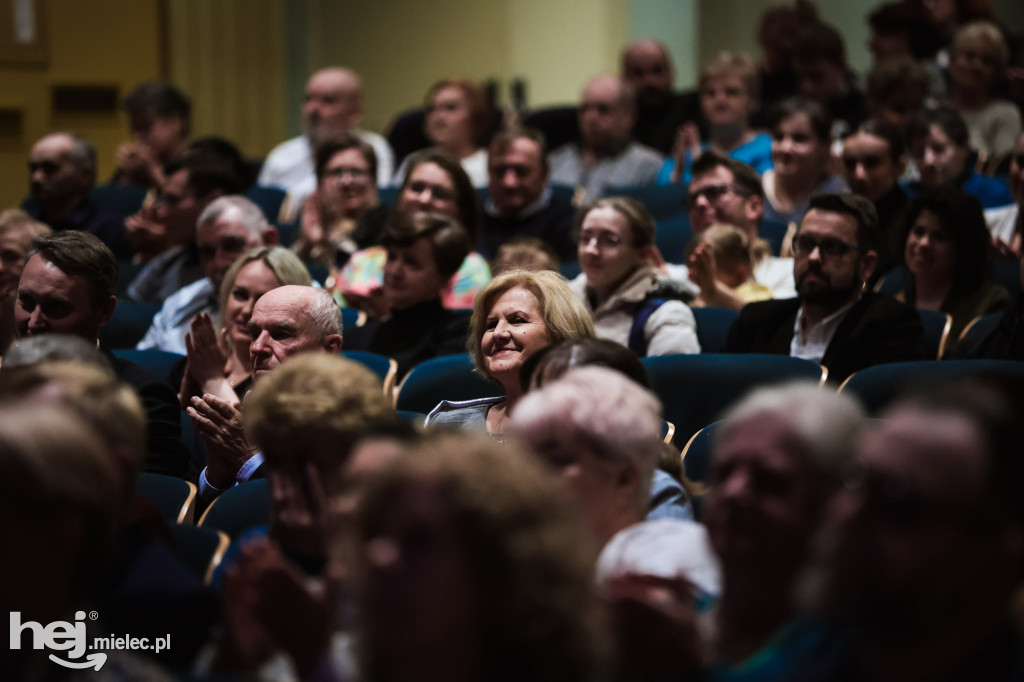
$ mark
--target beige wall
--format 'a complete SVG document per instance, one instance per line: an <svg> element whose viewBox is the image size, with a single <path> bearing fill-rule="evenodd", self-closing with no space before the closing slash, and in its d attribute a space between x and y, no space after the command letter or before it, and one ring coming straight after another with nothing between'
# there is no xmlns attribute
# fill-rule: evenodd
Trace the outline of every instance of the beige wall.
<svg viewBox="0 0 1024 682"><path fill-rule="evenodd" d="M502 101L507 101L509 84L516 76L526 79L530 106L574 102L585 79L596 72L616 69L618 51L627 36L627 0L447 0L430 4L413 0L381 0L371 3L340 3L329 0L307 0L307 62L310 70L333 64L349 65L363 76L367 114L362 125L373 130L383 130L394 114L421 104L422 96L433 81L446 76L465 76L483 81L492 78L500 80Z"/></svg>
<svg viewBox="0 0 1024 682"><path fill-rule="evenodd" d="M16 206L27 193L27 158L34 140L53 130L70 130L91 139L97 147L100 179L105 179L113 173L115 145L128 138L126 122L120 113L54 116L50 103L50 86L55 85L115 86L123 97L138 82L159 75L161 43L158 0L50 0L42 4L41 20L48 31L49 59L47 65L33 66L0 64L0 107L22 109L24 125L21 136L0 136L0 207Z"/></svg>
<svg viewBox="0 0 1024 682"><path fill-rule="evenodd" d="M218 135L232 139L246 156L261 157L285 137L284 108L278 104L284 100L284 33L281 28L284 18L283 0L173 0L168 4L169 78L193 98L193 136Z"/></svg>

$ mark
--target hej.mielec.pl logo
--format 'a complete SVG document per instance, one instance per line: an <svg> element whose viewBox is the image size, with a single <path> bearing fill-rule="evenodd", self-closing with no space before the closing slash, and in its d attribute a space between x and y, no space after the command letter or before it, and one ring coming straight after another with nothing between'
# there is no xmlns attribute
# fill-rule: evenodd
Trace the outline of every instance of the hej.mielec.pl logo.
<svg viewBox="0 0 1024 682"><path fill-rule="evenodd" d="M150 639L124 636L94 637L92 647L88 643L85 620L87 614L83 611L76 611L75 622L55 621L45 626L40 623L32 621L21 622L21 612L10 612L10 650L21 650L23 633L28 630L31 634L32 648L66 651L68 659L81 659L87 649L98 650L153 650L157 653L169 649L170 635L154 638L155 646L150 646ZM98 672L107 660L107 654L100 651L90 654L80 661L65 660L53 654L48 655L50 660L65 667L76 669L95 668ZM89 620L97 620L97 615L95 611L88 614Z"/></svg>

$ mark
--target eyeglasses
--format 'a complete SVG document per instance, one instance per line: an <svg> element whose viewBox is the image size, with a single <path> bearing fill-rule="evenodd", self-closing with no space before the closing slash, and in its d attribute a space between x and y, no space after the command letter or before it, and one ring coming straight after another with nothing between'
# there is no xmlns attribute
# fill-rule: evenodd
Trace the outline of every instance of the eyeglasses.
<svg viewBox="0 0 1024 682"><path fill-rule="evenodd" d="M588 246L592 240L596 240L597 245L600 249L620 247L623 243L623 239L618 235L608 231L586 230L588 231L581 231L578 237L578 244L582 247Z"/></svg>
<svg viewBox="0 0 1024 682"><path fill-rule="evenodd" d="M808 235L798 235L793 241L792 247L794 255L802 257L810 256L816 248L824 258L840 258L853 251L857 251L858 247L844 242L835 238L825 238L821 240L817 240Z"/></svg>
<svg viewBox="0 0 1024 682"><path fill-rule="evenodd" d="M733 186L726 184L712 185L703 187L688 194L685 202L688 207L694 206L701 197L706 198L709 203L714 204L721 200L727 194L731 192L736 194L741 197L745 198L750 195L738 191Z"/></svg>

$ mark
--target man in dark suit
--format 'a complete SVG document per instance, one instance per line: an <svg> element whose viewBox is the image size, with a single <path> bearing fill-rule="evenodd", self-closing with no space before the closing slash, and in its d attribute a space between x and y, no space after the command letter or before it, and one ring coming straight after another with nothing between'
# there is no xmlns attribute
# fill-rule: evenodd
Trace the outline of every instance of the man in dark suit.
<svg viewBox="0 0 1024 682"><path fill-rule="evenodd" d="M116 305L117 262L113 252L94 235L80 231L65 231L36 239L19 282L15 314L18 336L23 337L51 333L69 334L81 337L94 344L98 343L99 330L110 320ZM188 455L180 441L180 415L175 394L169 385L148 371L126 360L120 359L105 351L118 378L135 389L143 403L148 419L146 456L143 465L144 471L183 476L187 469Z"/></svg>
<svg viewBox="0 0 1024 682"><path fill-rule="evenodd" d="M797 298L752 303L744 307L731 329L725 347L724 352L787 354L821 363L829 370L828 381L837 384L856 371L878 364L923 359L922 323L913 309L887 296L862 291L878 260L874 245L878 235L878 218L870 200L851 194L837 194L814 197L793 242L794 266Z"/></svg>

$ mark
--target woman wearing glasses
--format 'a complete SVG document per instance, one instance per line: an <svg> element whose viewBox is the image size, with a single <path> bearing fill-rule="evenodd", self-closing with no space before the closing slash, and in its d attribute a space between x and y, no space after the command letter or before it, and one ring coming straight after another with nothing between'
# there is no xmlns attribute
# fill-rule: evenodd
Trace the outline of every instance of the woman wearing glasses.
<svg viewBox="0 0 1024 682"><path fill-rule="evenodd" d="M770 114L769 127L772 138L772 159L775 167L762 175L765 198L764 222L799 223L808 207L809 200L814 196L848 191L846 183L841 176L829 173L830 147L832 118L820 104L802 97L794 97L779 104Z"/></svg>
<svg viewBox="0 0 1024 682"><path fill-rule="evenodd" d="M582 272L570 285L591 313L597 335L628 347L640 357L681 353L700 353L700 348L696 333L696 323L681 291L664 278L652 264L658 256L654 241L655 223L649 212L636 200L619 197L601 199L582 209L577 219L578 257Z"/></svg>

